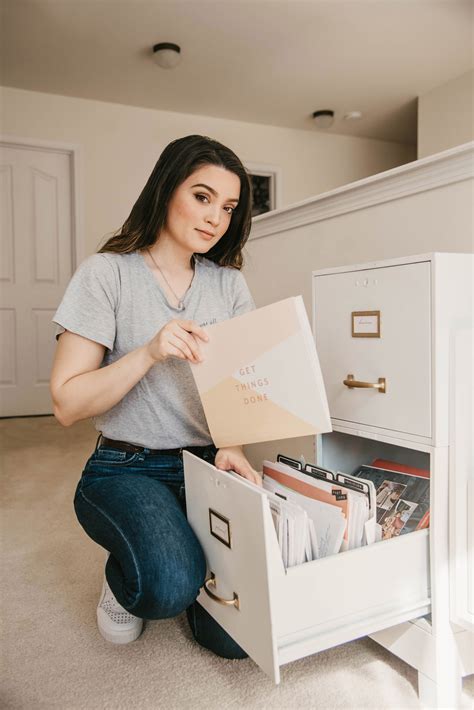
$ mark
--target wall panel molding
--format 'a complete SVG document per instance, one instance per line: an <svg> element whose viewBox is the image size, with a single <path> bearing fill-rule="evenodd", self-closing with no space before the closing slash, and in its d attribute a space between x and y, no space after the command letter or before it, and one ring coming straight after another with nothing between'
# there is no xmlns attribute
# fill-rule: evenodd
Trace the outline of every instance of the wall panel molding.
<svg viewBox="0 0 474 710"><path fill-rule="evenodd" d="M373 206L472 178L474 177L474 142L470 142L457 147L366 178L281 209L254 218L249 240L254 240L368 207Z"/></svg>

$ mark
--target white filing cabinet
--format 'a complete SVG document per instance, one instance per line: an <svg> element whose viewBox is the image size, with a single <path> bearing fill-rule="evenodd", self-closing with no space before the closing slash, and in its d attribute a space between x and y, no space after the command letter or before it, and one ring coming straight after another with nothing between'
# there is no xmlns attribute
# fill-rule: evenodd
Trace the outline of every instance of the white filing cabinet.
<svg viewBox="0 0 474 710"><path fill-rule="evenodd" d="M456 254L433 254L313 272L314 329L334 430L317 438L315 456L321 465L348 473L378 457L431 470L431 528L284 570L266 495L232 474L222 472L185 452L185 469L189 519L205 550L209 570L215 578L200 595L199 601L277 683L280 665L367 634L418 670L420 697L426 706L459 707L462 676L473 672L472 641L472 557L473 500L471 431L468 417L472 407L468 371L472 368L471 350L473 256Z"/></svg>
<svg viewBox="0 0 474 710"><path fill-rule="evenodd" d="M426 706L455 708L461 705L461 677L474 672L473 619L473 454L472 385L473 255L438 253L320 271L313 273L313 308L315 337L327 390L334 432L319 438L318 457L320 464L349 471L360 463L370 463L376 456L431 470L430 553L430 616L371 634L373 638L419 671L419 696ZM348 375L353 375L355 384L379 385L379 378L385 381L385 392L375 387L353 387ZM372 335L380 324L380 338Z"/></svg>

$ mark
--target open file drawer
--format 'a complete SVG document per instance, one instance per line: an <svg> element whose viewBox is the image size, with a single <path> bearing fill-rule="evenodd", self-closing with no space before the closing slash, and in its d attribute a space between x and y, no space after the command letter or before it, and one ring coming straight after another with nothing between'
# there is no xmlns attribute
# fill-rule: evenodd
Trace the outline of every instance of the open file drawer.
<svg viewBox="0 0 474 710"><path fill-rule="evenodd" d="M430 611L428 554L429 532L424 530L284 570L269 506L265 493L234 474L223 472L188 452L183 452L188 519L205 552L209 572L215 576L215 583L207 585L209 594L202 590L198 600L216 620L242 647L257 664L278 684L280 678L279 667L285 663L423 615Z"/></svg>

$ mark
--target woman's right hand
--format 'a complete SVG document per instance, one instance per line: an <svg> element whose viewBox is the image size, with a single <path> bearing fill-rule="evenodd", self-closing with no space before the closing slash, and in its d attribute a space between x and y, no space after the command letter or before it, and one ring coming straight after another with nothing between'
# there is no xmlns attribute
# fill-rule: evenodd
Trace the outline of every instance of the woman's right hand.
<svg viewBox="0 0 474 710"><path fill-rule="evenodd" d="M170 357L175 357L195 363L203 362L199 346L200 341L208 342L209 337L203 328L197 325L194 321L188 320L180 320L176 319L168 322L154 337L147 345L148 351L152 359L156 362L164 361Z"/></svg>

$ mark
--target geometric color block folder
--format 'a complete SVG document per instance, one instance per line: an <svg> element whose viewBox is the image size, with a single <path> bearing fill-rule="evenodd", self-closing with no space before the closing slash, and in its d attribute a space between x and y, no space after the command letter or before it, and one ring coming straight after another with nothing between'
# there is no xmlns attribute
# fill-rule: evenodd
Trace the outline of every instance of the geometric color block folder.
<svg viewBox="0 0 474 710"><path fill-rule="evenodd" d="M298 295L207 327L209 342L199 344L205 361L191 366L214 444L219 447L289 438L328 432L332 430L326 395L315 345L302 297Z"/></svg>

